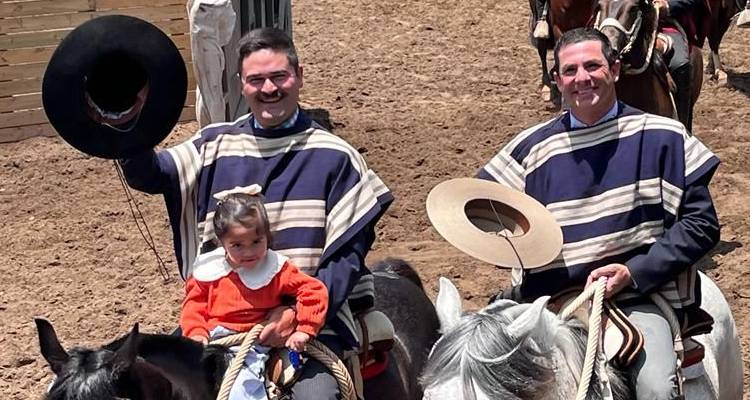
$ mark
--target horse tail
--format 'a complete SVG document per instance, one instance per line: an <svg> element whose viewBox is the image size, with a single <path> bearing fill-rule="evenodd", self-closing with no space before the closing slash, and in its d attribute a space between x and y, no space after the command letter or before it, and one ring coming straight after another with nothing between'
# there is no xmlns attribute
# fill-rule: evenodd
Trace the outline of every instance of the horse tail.
<svg viewBox="0 0 750 400"><path fill-rule="evenodd" d="M407 279L413 283L423 291L425 291L420 277L416 270L405 260L398 258L387 257L386 259L376 262L370 270L374 273L384 273L397 275Z"/></svg>

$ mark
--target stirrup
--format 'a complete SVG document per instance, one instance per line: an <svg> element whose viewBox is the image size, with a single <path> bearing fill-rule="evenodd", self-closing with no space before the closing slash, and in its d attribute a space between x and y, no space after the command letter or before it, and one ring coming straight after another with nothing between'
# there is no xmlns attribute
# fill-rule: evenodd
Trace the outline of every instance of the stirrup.
<svg viewBox="0 0 750 400"><path fill-rule="evenodd" d="M737 26L741 28L750 28L750 9L745 9L740 13L738 18L737 21Z"/></svg>
<svg viewBox="0 0 750 400"><path fill-rule="evenodd" d="M549 39L549 26L546 20L538 20L536 24L536 26L533 33L533 37L537 39Z"/></svg>

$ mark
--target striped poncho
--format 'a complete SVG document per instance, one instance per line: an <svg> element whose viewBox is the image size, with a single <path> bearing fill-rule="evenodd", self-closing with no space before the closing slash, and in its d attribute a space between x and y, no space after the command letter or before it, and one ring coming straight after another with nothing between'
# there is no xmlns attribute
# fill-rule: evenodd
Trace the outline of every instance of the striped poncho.
<svg viewBox="0 0 750 400"><path fill-rule="evenodd" d="M190 276L193 263L199 253L212 249L211 243L214 238L212 219L216 204L213 194L224 190L257 184L262 187L273 237L272 249L287 257L304 272L317 277L327 285L331 301L327 326L320 335L336 333L352 346L357 346L351 307L372 305L373 281L364 264L364 258L374 238L374 225L393 199L390 192L357 151L340 138L324 130L301 112L292 127L269 130L255 128L251 114L234 122L210 125L186 142L168 149L121 162L129 184L135 188L146 192L164 194L173 232L175 252L183 280Z"/></svg>
<svg viewBox="0 0 750 400"><path fill-rule="evenodd" d="M629 267L635 284L618 295L617 300L623 302L640 299L650 291L659 291L677 311L700 302L694 263L718 242L719 227L707 186L719 162L716 156L678 122L671 119L644 113L619 102L615 117L591 127L572 129L569 113L524 131L503 148L479 173L477 177L499 182L530 195L540 202L555 216L563 231L563 249L557 259L547 266L523 273L513 271L513 285L519 285L522 296L528 298L554 294L571 287L584 284L591 270L612 263L622 263Z"/></svg>

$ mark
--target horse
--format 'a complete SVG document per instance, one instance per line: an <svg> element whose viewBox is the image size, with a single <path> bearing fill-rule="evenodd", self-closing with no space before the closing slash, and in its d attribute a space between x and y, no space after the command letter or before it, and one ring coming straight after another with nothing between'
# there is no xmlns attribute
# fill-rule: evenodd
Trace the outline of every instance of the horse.
<svg viewBox="0 0 750 400"><path fill-rule="evenodd" d="M434 400L534 399L565 400L575 398L585 352L587 332L583 324L575 319L563 321L546 308L549 296L541 297L531 304L519 304L510 300L499 300L473 314L462 315L460 294L449 280L440 277L440 287L436 306L443 334L434 347L421 380L425 389L425 399ZM743 383L742 362L737 331L729 306L718 287L707 277L700 272L703 308L713 316L715 323L711 333L694 337L705 347L704 374L687 379L683 385L687 399L736 400L742 398ZM605 380L610 383L612 399L633 399L633 394L624 374L608 365L605 374L595 368L586 399L603 399L600 382Z"/></svg>
<svg viewBox="0 0 750 400"><path fill-rule="evenodd" d="M228 366L228 349L222 346L212 345L205 346L181 336L140 333L137 325L126 335L96 349L76 348L66 351L60 343L51 324L44 320L36 319L41 352L56 376L46 395L44 400L112 400L125 398L135 400L215 400L220 387L222 378ZM386 314L395 326L394 346L387 359L387 366L383 372L364 382L364 397L371 399L396 399L417 400L422 398L422 392L415 378L424 367L431 347L438 337L439 322L433 305L423 290L418 274L405 262L386 258L373 267L376 295L375 308Z"/></svg>
<svg viewBox="0 0 750 400"><path fill-rule="evenodd" d="M710 25L707 36L710 50L710 56L705 71L705 73L718 81L722 85L726 85L727 81L727 75L723 68L719 53L720 44L734 17L740 13L746 6L747 0L708 0L710 11Z"/></svg>
<svg viewBox="0 0 750 400"><path fill-rule="evenodd" d="M658 12L650 0L600 0L596 8L596 20L595 27L607 36L614 50L619 53L622 67L620 76L616 86L618 97L625 102L647 112L678 119L671 93L671 86L668 69L660 52L656 51L658 27ZM702 56L699 48L693 46L690 51L691 76L692 88L688 116L682 122L690 131L692 127L692 110L702 87Z"/></svg>
<svg viewBox="0 0 750 400"><path fill-rule="evenodd" d="M554 48L556 42L563 33L574 28L589 26L593 24L594 7L597 1L591 0L547 0L548 4L547 18L550 26L550 37L545 39L541 38L536 38L530 33L531 44L536 48L542 66L542 91L544 100L559 102L559 93L553 84L547 62L547 53ZM529 23L530 28L529 32L533 32L538 14L537 0L529 0L531 12Z"/></svg>

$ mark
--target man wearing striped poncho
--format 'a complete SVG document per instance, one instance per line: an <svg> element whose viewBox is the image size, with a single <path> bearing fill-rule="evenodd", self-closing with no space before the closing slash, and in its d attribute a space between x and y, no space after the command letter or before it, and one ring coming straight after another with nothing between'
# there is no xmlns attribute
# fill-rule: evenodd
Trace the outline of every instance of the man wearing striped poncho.
<svg viewBox="0 0 750 400"><path fill-rule="evenodd" d="M566 289L586 284L601 277L608 277L606 296L615 300L644 335L644 351L629 369L634 379L638 399L677 399L676 362L669 325L659 310L647 300L650 292L660 292L684 322L699 313L700 293L695 263L719 241L719 224L707 185L719 163L718 159L678 121L645 113L617 101L614 85L619 73L619 64L605 36L591 28L568 31L560 40L555 50L557 84L569 109L558 117L522 132L508 144L479 172L478 177L499 182L534 197L554 215L563 232L563 248L557 259L547 266L529 271L513 271L514 293L523 300L532 300L544 295L554 295Z"/></svg>
<svg viewBox="0 0 750 400"><path fill-rule="evenodd" d="M175 251L182 278L188 278L197 255L212 249L213 234L211 220L216 206L215 193L237 187L261 185L273 236L272 249L290 258L302 271L320 279L329 290L329 313L319 339L341 356L343 351L358 348L352 314L373 306L373 280L363 261L375 238L374 226L393 199L389 190L365 162L359 153L342 139L326 131L308 117L297 105L303 74L292 42L282 30L263 28L250 32L240 43L240 67L243 94L253 112L233 122L209 125L188 141L163 151L155 151L121 162L129 184L140 191L164 194L173 231ZM336 399L338 391L336 381L320 363L310 359L293 389L294 399ZM261 334L263 344L283 345L284 317L279 321L280 329Z"/></svg>

